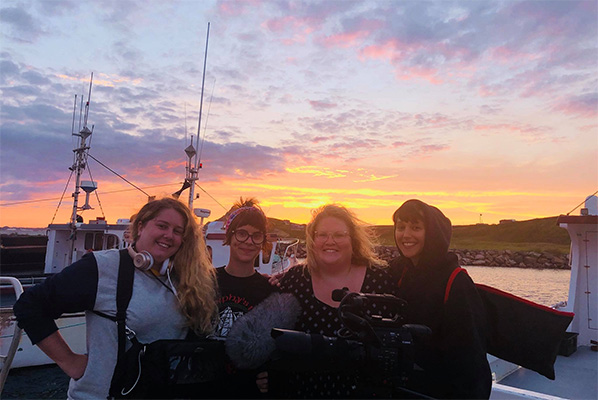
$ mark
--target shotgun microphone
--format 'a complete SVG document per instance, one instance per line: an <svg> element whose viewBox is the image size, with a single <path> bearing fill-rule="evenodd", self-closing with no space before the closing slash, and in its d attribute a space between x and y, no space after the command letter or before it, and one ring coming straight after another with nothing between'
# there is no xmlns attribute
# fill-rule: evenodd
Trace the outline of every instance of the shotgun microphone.
<svg viewBox="0 0 598 400"><path fill-rule="evenodd" d="M238 369L256 369L267 361L276 348L276 344L271 335L272 328L293 329L296 322L301 312L301 307L297 299L291 293L273 293L249 312L236 320L231 329L225 343L225 351L232 362Z"/></svg>

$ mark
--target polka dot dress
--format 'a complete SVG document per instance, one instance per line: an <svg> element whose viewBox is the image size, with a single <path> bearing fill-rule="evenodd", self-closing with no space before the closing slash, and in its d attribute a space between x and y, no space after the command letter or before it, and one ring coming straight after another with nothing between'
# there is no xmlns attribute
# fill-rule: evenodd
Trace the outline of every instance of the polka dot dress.
<svg viewBox="0 0 598 400"><path fill-rule="evenodd" d="M343 325L338 316L338 309L322 302L315 297L310 274L306 268L297 267L289 270L281 281L281 288L283 292L292 293L299 301L303 311L294 329L308 333L335 337ZM340 374L332 372L328 373L297 373L290 377L289 382L285 386L288 390L287 396L293 398L342 398L359 397L357 383L357 371ZM361 289L362 293L396 294L397 286L395 281L385 269L368 269ZM377 308L374 303L365 312L370 315L375 314L390 318L392 314L385 305Z"/></svg>

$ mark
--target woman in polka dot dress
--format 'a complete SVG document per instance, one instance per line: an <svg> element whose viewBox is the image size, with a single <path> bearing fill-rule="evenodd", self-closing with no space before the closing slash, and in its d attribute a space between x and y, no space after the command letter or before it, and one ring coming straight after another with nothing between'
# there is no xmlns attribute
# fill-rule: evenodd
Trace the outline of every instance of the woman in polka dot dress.
<svg viewBox="0 0 598 400"><path fill-rule="evenodd" d="M282 291L294 294L301 304L302 312L294 329L304 332L334 337L343 326L338 316L339 302L332 299L332 290L347 287L351 292L396 294L397 284L386 269L385 263L376 256L371 235L364 225L351 211L340 205L330 204L316 209L311 220L306 229L306 240L307 256L306 265L290 269L280 281ZM272 389L281 386L285 388L285 397L298 398L340 398L363 397L358 382L358 372L342 373L331 371L330 373L312 372L290 373L287 381L280 385L272 385ZM389 310L378 309L374 305L366 313L382 315L386 317L393 315Z"/></svg>

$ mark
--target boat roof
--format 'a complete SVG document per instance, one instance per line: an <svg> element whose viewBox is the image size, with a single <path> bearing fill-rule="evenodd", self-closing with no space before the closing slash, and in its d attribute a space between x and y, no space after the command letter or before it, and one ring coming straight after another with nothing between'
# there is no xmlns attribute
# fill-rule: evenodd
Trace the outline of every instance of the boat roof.
<svg viewBox="0 0 598 400"><path fill-rule="evenodd" d="M88 223L84 224L77 224L76 226L78 231L94 231L117 230L126 230L129 225L128 223L124 224L117 224L95 223ZM54 230L58 231L63 230L71 230L71 224L49 224L47 230Z"/></svg>
<svg viewBox="0 0 598 400"><path fill-rule="evenodd" d="M563 223L574 224L590 224L594 225L598 224L598 215L560 215L557 219L557 224Z"/></svg>

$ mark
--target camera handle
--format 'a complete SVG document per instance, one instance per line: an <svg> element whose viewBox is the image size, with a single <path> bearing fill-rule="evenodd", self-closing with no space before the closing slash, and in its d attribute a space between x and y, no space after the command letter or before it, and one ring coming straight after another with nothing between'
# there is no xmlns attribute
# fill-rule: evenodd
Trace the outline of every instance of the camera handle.
<svg viewBox="0 0 598 400"><path fill-rule="evenodd" d="M380 338L376 335L375 331L365 318L360 317L353 313L352 312L344 311L343 307L339 307L339 317L346 327L358 340L376 345L377 346L383 346Z"/></svg>

